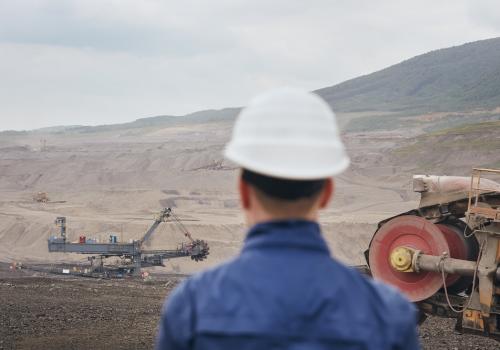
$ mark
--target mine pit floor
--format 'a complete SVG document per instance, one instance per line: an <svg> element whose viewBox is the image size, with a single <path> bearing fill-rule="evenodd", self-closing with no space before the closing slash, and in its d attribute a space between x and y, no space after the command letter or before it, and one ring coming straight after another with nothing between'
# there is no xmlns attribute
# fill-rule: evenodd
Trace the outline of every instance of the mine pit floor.
<svg viewBox="0 0 500 350"><path fill-rule="evenodd" d="M30 270L10 270L8 264L0 264L0 350L9 349L152 349L162 306L165 298L183 277L168 275L155 275L152 280L146 281L139 279L92 279L81 277L49 274ZM499 349L500 343L493 340L471 335L455 333L453 320L429 317L419 329L422 349Z"/></svg>

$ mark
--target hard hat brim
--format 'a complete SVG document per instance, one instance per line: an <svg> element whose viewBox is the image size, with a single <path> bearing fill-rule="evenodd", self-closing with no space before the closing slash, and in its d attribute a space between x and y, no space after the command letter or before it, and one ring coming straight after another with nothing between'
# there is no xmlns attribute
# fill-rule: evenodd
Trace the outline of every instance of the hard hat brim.
<svg viewBox="0 0 500 350"><path fill-rule="evenodd" d="M224 152L224 156L229 160L241 167L261 174L273 177L294 180L308 180L325 179L340 174L348 168L350 161L343 148L343 144L332 144L327 147L324 144L315 151L311 151L311 145L306 146L298 144L292 145L243 145L230 142L227 146ZM334 163L331 159L335 159ZM321 164L320 168L317 164Z"/></svg>

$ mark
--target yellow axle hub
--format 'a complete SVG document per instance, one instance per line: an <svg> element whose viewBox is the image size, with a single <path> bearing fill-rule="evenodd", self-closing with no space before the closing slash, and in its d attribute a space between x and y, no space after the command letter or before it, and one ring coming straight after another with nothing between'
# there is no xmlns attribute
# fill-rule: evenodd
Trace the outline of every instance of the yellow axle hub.
<svg viewBox="0 0 500 350"><path fill-rule="evenodd" d="M390 263L391 267L397 271L402 272L409 272L413 271L412 266L412 259L413 255L411 250L405 247L396 247L390 254Z"/></svg>

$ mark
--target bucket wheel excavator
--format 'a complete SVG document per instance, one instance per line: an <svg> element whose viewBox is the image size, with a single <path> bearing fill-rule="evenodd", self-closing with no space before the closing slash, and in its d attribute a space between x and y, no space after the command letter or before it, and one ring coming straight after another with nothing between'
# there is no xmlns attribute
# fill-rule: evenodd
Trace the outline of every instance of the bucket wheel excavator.
<svg viewBox="0 0 500 350"><path fill-rule="evenodd" d="M462 332L477 333L500 341L500 184L492 179L500 179L500 170L486 169L473 169L471 177L415 175L413 179L414 191L422 194L418 208L381 221L365 254L372 277L381 280L396 287L419 307L422 323L427 315L434 315L456 319L456 329Z"/></svg>
<svg viewBox="0 0 500 350"><path fill-rule="evenodd" d="M153 224L139 241L142 255L141 262L141 266L163 266L163 259L175 258L176 257L188 256L195 261L201 261L207 258L209 251L209 247L206 241L193 238L190 233L176 214L172 210L171 208L164 208L157 216ZM178 249L174 250L143 250L142 246L151 236L162 222L166 222L168 221L173 222L180 230L184 236L188 239L188 243L182 243Z"/></svg>
<svg viewBox="0 0 500 350"><path fill-rule="evenodd" d="M141 267L159 266L163 266L163 260L182 257L190 257L192 260L199 261L206 259L209 254L209 247L206 241L193 238L187 229L176 214L169 208L164 208L155 217L153 223L143 236L137 240L133 240L127 243L123 242L118 242L117 236L110 235L110 241L106 243L102 242L98 242L94 239L88 239L84 236L80 236L79 242L68 242L66 235L66 217L58 217L55 222L60 230L60 236L51 236L48 241L48 252L63 253L95 254L96 255L88 258L94 267L94 259L99 262L94 270L101 272L103 271L103 259L111 257L120 257L125 263L117 268L121 271L128 271L135 275L141 275ZM143 248L144 243L148 241L160 224L169 221L173 222L180 230L189 241L180 243L176 249L162 250L148 250Z"/></svg>

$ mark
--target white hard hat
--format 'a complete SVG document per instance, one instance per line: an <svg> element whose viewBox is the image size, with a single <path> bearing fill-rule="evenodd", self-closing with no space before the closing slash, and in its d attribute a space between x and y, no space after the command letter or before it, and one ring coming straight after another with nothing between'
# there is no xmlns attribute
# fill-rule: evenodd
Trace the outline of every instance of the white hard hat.
<svg viewBox="0 0 500 350"><path fill-rule="evenodd" d="M340 138L335 116L333 112L324 100L315 94L297 88L280 88L256 97L247 107L243 109L236 120L231 141L226 145L225 156L243 168L268 176L294 180L310 180L327 178L340 173L346 169L350 162Z"/></svg>

